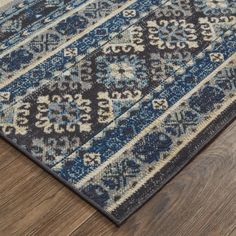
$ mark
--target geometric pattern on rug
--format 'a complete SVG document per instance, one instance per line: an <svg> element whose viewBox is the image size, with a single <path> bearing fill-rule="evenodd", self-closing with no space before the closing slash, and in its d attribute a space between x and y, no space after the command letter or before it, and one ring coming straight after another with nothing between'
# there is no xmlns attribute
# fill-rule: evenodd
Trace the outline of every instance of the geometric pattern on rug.
<svg viewBox="0 0 236 236"><path fill-rule="evenodd" d="M191 160L202 147L206 144L236 116L236 2L228 0L88 0L30 0L8 6L0 12L0 135L102 212L117 224L120 224L142 205Z"/></svg>

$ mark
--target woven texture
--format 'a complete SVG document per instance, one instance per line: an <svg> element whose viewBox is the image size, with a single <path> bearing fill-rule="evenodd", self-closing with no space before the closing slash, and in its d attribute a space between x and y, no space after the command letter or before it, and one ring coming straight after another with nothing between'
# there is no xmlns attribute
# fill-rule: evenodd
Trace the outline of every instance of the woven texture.
<svg viewBox="0 0 236 236"><path fill-rule="evenodd" d="M117 224L121 223L143 204L192 159L194 155L236 116L236 0L68 0L25 0L5 5L0 12L0 129L1 135L38 164L72 189L102 212Z"/></svg>

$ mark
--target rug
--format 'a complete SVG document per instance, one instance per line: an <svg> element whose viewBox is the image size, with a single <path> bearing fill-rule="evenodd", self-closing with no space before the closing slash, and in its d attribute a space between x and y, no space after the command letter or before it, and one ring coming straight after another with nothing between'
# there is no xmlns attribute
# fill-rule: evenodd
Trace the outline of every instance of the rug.
<svg viewBox="0 0 236 236"><path fill-rule="evenodd" d="M0 11L0 124L1 136L103 213L114 222L119 225L154 195L161 187L181 170L210 140L236 117L236 0L231 0L25 0L6 5Z"/></svg>

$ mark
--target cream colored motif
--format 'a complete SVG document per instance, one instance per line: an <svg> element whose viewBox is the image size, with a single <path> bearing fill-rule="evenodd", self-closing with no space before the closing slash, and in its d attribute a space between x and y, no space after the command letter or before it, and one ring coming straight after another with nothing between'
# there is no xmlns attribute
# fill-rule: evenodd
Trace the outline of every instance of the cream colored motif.
<svg viewBox="0 0 236 236"><path fill-rule="evenodd" d="M91 104L90 100L83 99L81 95L76 95L72 96L72 95L67 94L63 96L55 95L50 98L50 96L42 96L38 97L37 104L37 116L36 114L37 121L35 125L39 128L43 128L45 133L50 133L54 132L59 133L70 132L75 132L77 127L79 127L80 132L89 132L91 129L91 124L90 122L91 118L90 114L91 110L90 105Z"/></svg>
<svg viewBox="0 0 236 236"><path fill-rule="evenodd" d="M198 46L196 31L194 27L194 24L190 23L189 23L185 20L176 20L172 19L174 20L164 20L156 21L158 20L147 21L147 25L149 33L150 44L156 46L160 49L166 49L166 48L170 49L185 48L197 48Z"/></svg>

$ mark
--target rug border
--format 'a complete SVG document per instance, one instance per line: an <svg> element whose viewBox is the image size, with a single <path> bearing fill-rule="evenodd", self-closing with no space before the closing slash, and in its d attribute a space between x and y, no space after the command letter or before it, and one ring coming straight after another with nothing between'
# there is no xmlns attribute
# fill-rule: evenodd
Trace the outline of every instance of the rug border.
<svg viewBox="0 0 236 236"><path fill-rule="evenodd" d="M123 203L112 212L113 217L115 217L117 221L116 224L119 225L123 224L126 220L138 210L142 207L173 178L187 165L201 152L204 147L214 140L214 138L228 126L236 119L236 101L234 101L218 116L200 133L187 145L168 163L158 172L150 179L140 188L134 193ZM147 189L151 189L152 187L153 191L151 192L142 199L141 200L141 196L143 196L143 192L147 193ZM131 211L123 213L129 208L132 203ZM118 214L121 217L118 220ZM170 168L175 168L174 171ZM166 177L163 180L163 175ZM161 179L160 183L157 181ZM173 171L170 173L168 172Z"/></svg>
<svg viewBox="0 0 236 236"><path fill-rule="evenodd" d="M170 181L174 177L188 164L193 160L195 156L225 128L236 118L235 109L236 111L236 102L234 102L228 107L217 117L192 141L184 148L180 151L178 155L151 179L129 198L125 202L125 204L123 204L117 208L111 213L109 213L102 208L95 202L87 197L87 196L80 192L65 180L54 172L48 167L43 163L37 159L31 154L18 145L12 140L7 137L0 131L0 136L18 150L24 154L31 160L51 175L58 180L84 200L90 204L103 214L104 216L108 218L117 226L119 226L146 203ZM137 203L139 196L142 191L146 191L146 187L150 187L153 180L157 180L161 173L163 176L163 171L168 172L169 168L176 161L178 165L177 169L175 163L175 170L171 173L166 173L166 177L160 181L152 192L139 202ZM122 207L127 209L127 204L130 205L134 197L137 201L133 203L134 205L129 212L122 215L120 211L122 212ZM188 152L194 148L194 152L190 153ZM120 217L116 217L115 214L120 214Z"/></svg>
<svg viewBox="0 0 236 236"><path fill-rule="evenodd" d="M1 132L0 133L0 138L4 139L6 141L14 147L19 151L25 155L25 156L36 164L51 175L57 180L59 181L67 187L84 200L97 210L99 210L104 216L108 218L114 223L118 226L120 225L118 221L111 215L107 212L99 205L97 203L90 199L85 195L81 192L80 192L76 189L69 183L64 179L58 175L53 171L46 165L42 162L40 161L27 151L23 148L19 146L12 140L7 137Z"/></svg>

